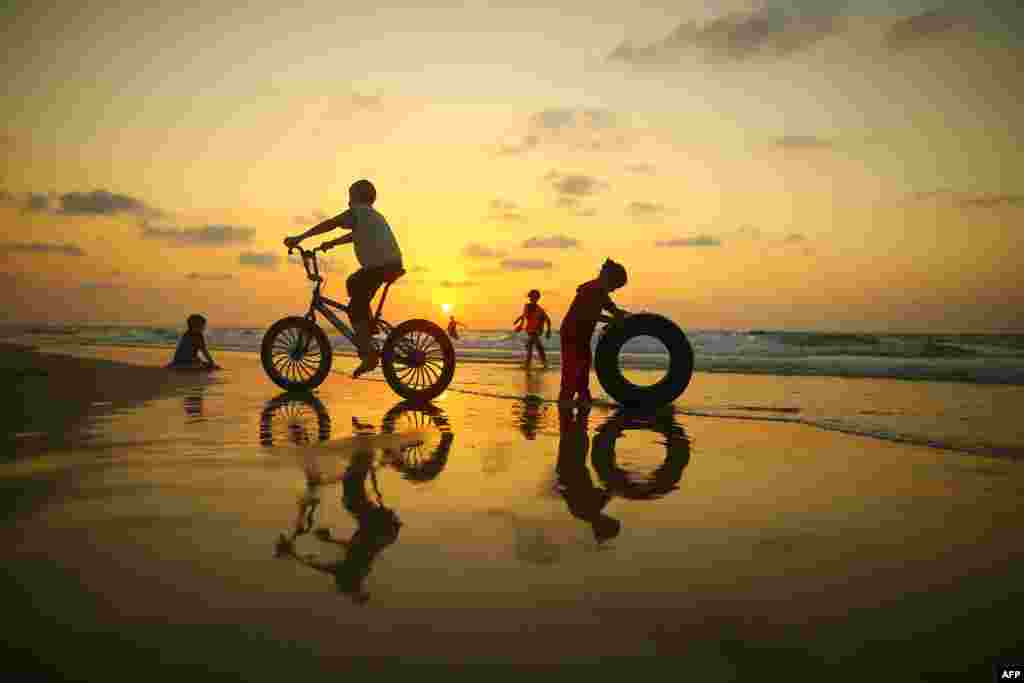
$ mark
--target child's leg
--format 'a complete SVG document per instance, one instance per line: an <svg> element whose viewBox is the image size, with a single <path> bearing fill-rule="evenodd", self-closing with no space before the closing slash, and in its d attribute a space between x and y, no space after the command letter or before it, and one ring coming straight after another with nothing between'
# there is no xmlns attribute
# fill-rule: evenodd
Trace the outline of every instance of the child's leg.
<svg viewBox="0 0 1024 683"><path fill-rule="evenodd" d="M538 355L543 365L546 367L547 365L546 353L540 340L540 336L539 333L536 337L536 342Z"/></svg>
<svg viewBox="0 0 1024 683"><path fill-rule="evenodd" d="M592 355L589 340L579 340L579 349L578 347L579 358L578 373L576 381L577 390L581 401L590 403L592 399L589 388L589 378L592 361Z"/></svg>
<svg viewBox="0 0 1024 683"><path fill-rule="evenodd" d="M566 401L571 400L575 392L575 388L577 372L574 340L566 334L560 335L561 341L561 383L559 397L559 401Z"/></svg>
<svg viewBox="0 0 1024 683"><path fill-rule="evenodd" d="M528 334L526 345L526 367L530 366L532 362L533 349L534 341L534 337L532 334Z"/></svg>

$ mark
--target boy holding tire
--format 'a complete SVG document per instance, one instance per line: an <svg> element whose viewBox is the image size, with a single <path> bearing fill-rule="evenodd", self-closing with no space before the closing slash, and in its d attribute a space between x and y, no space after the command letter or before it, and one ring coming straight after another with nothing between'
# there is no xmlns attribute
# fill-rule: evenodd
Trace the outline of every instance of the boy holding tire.
<svg viewBox="0 0 1024 683"><path fill-rule="evenodd" d="M592 361L591 340L598 322L610 322L624 317L628 314L612 302L609 294L625 285L627 281L627 272L621 264L608 259L604 263L597 278L580 285L560 327L562 372L559 401L572 401L576 395L579 402L584 404L592 402L589 386L589 374ZM612 313L614 318L603 315L603 310Z"/></svg>

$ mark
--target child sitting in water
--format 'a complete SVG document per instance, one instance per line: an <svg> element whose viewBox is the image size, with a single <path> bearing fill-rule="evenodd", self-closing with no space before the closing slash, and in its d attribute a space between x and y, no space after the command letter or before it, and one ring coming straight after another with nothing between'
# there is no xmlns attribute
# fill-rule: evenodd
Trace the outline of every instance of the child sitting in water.
<svg viewBox="0 0 1024 683"><path fill-rule="evenodd" d="M207 347L204 336L206 321L205 317L199 314L194 314L187 317L187 330L180 339L171 363L166 367L176 369L218 369L219 367L212 358ZM201 352L205 357L205 361L198 356Z"/></svg>
<svg viewBox="0 0 1024 683"><path fill-rule="evenodd" d="M601 314L603 310L611 311L617 320L628 314L616 306L609 297L609 293L624 286L627 281L626 269L620 264L608 258L602 266L598 278L581 284L560 326L562 375L559 401L571 401L576 394L580 403L590 403L592 399L589 389L589 374L592 360L591 339L598 322L612 322L612 318Z"/></svg>
<svg viewBox="0 0 1024 683"><path fill-rule="evenodd" d="M550 338L551 332L551 321L546 312L537 302L541 296L539 290L533 289L528 294L529 302L524 305L523 313L514 322L516 332L520 331L525 327L528 337L526 344L527 355L525 364L528 369L531 365L534 346L543 365L546 369L547 363L545 352L539 338L545 323L547 327L547 337Z"/></svg>

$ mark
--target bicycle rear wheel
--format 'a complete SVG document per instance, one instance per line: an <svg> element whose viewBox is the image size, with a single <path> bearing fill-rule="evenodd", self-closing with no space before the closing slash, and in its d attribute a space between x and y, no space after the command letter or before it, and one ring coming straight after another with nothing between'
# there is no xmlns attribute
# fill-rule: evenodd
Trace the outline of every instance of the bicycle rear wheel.
<svg viewBox="0 0 1024 683"><path fill-rule="evenodd" d="M312 389L320 385L329 374L332 362L332 350L327 336L319 326L305 318L296 316L285 318L275 323L264 336L261 347L261 360L266 373L274 383L286 390Z"/></svg>
<svg viewBox="0 0 1024 683"><path fill-rule="evenodd" d="M455 368L455 353L451 341L443 329L428 320L413 319L397 325L384 342L382 354L382 369L387 382L398 395L408 400L422 402L431 400L441 394L448 386L452 380Z"/></svg>

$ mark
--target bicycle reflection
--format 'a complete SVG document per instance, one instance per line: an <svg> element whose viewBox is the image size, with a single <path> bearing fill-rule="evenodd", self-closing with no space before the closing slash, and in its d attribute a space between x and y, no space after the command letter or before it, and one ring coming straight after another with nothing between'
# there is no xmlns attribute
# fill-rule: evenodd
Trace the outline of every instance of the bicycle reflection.
<svg viewBox="0 0 1024 683"><path fill-rule="evenodd" d="M559 404L560 437L556 471L559 491L573 516L590 524L596 540L600 545L618 536L621 531L621 522L605 513L604 509L615 496L633 500L653 500L664 496L677 489L690 458L690 442L683 427L677 423L671 406L651 411L641 411L620 409L598 427L592 440L588 434L589 408L584 407L574 414L572 406ZM664 437L665 459L652 473L646 475L625 469L617 463L616 442L628 430L652 431ZM593 468L602 485L596 486L587 465L588 451Z"/></svg>
<svg viewBox="0 0 1024 683"><path fill-rule="evenodd" d="M437 477L445 467L454 438L445 413L434 405L400 402L384 415L379 429L357 417L352 417L353 437L346 441L352 452L342 473L323 474L315 459L306 459L305 471L307 488L300 500L298 513L290 533L280 535L275 547L275 557L292 557L301 564L333 576L336 589L357 604L365 604L370 598L365 582L378 555L397 540L402 524L396 511L385 504L377 475L379 467L391 467L401 473L402 477L415 483L428 482ZM273 445L276 434L283 436L290 442L300 445L310 444L313 432L323 441L330 439L330 418L323 404L313 396L284 394L269 402L261 415L260 440L265 445ZM341 505L355 521L356 526L350 538L340 538L327 526L317 521L323 490L341 483ZM328 559L311 553L300 554L295 550L296 539L311 532L318 541L345 549L341 560Z"/></svg>

